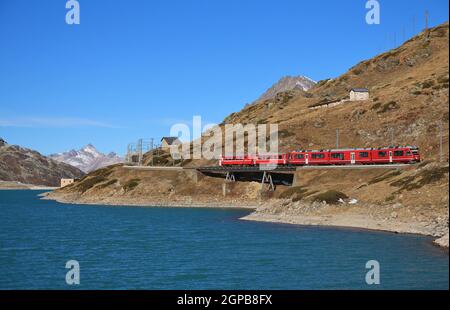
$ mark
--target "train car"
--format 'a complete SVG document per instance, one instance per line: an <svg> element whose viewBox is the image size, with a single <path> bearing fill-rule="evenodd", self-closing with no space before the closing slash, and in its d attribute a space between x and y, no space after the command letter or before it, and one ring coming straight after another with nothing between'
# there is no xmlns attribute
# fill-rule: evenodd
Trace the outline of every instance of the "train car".
<svg viewBox="0 0 450 310"><path fill-rule="evenodd" d="M349 149L337 149L333 150L308 150L296 151L289 153L289 159L288 164L296 166L311 165L341 165L352 164L352 156L354 155L354 160L356 163L356 150L353 155L352 155Z"/></svg>
<svg viewBox="0 0 450 310"><path fill-rule="evenodd" d="M288 154L288 165L298 166L309 165L329 165L331 160L330 155L330 150L301 150L299 151L295 151Z"/></svg>
<svg viewBox="0 0 450 310"><path fill-rule="evenodd" d="M288 154L258 154L256 157L255 164L258 165L283 165L283 166L288 164Z"/></svg>
<svg viewBox="0 0 450 310"><path fill-rule="evenodd" d="M307 151L295 151L288 154L288 164L291 165L298 166L307 165L309 161L309 153L308 155Z"/></svg>
<svg viewBox="0 0 450 310"><path fill-rule="evenodd" d="M321 150L311 150L313 151L308 151L305 155L305 162L307 162L307 165L328 165L330 160L329 155L330 155L329 151Z"/></svg>
<svg viewBox="0 0 450 310"><path fill-rule="evenodd" d="M395 147L387 147L375 149L372 152L372 162L375 164L404 163L413 163L420 162L420 157L419 148L414 146L399 146Z"/></svg>
<svg viewBox="0 0 450 310"><path fill-rule="evenodd" d="M288 164L293 165L343 165L352 163L352 158L354 157L353 161L356 162L357 154L356 150L351 150L355 153L350 152L350 149L337 149L335 150L314 150L294 151L289 154L289 160Z"/></svg>
<svg viewBox="0 0 450 310"><path fill-rule="evenodd" d="M351 164L352 160L352 157L351 152L341 149L331 149L330 152L329 159L330 157L329 164L332 165L346 165Z"/></svg>
<svg viewBox="0 0 450 310"><path fill-rule="evenodd" d="M255 164L255 156L251 155L247 155L243 156L223 156L219 161L219 166L235 166L239 167L254 166Z"/></svg>
<svg viewBox="0 0 450 310"><path fill-rule="evenodd" d="M360 149L349 150L347 151L350 155L350 164L357 164L359 165L372 164L372 148L362 148Z"/></svg>

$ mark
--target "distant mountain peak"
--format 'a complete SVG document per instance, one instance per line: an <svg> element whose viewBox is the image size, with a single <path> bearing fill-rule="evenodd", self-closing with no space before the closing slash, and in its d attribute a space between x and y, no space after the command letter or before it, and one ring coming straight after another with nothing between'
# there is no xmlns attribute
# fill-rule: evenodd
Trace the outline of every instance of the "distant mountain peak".
<svg viewBox="0 0 450 310"><path fill-rule="evenodd" d="M92 144L90 143L88 144L81 149L84 150L89 151L93 151L97 152L97 151L96 147Z"/></svg>
<svg viewBox="0 0 450 310"><path fill-rule="evenodd" d="M275 97L278 93L295 89L299 89L303 91L307 91L316 85L315 81L305 76L288 76L283 77L277 82L273 85L263 94L261 96L258 101L271 99Z"/></svg>
<svg viewBox="0 0 450 310"><path fill-rule="evenodd" d="M106 155L98 151L93 144L90 143L78 150L73 150L61 153L50 155L52 159L72 165L87 173L94 170L110 165L123 162L123 159L113 152Z"/></svg>

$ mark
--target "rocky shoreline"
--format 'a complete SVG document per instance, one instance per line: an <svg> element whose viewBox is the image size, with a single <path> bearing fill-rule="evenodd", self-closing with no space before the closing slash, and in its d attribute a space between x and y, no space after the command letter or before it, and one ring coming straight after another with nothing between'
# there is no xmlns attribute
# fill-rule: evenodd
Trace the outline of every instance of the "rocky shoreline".
<svg viewBox="0 0 450 310"><path fill-rule="evenodd" d="M175 199L171 200L167 199L158 199L130 198L126 197L120 198L116 197L112 198L92 199L81 198L77 195L65 194L58 194L54 192L47 192L39 195L43 200L53 200L62 203L72 204L89 205L125 206L146 207L170 207L177 208L175 207L198 208L224 208L245 209L256 210L259 206L259 204L254 204L236 201L228 201L224 202L218 201L194 201L191 199Z"/></svg>
<svg viewBox="0 0 450 310"><path fill-rule="evenodd" d="M444 248L448 248L448 214L437 215L433 218L417 217L418 216L409 217L401 216L406 213L411 213L411 209L407 207L397 204L386 206L377 206L368 204L348 205L328 205L320 202L310 203L283 201L275 201L260 207L251 214L242 218L242 220L270 222L290 224L320 226L343 227L382 231L397 233L417 234L438 237L433 243Z"/></svg>

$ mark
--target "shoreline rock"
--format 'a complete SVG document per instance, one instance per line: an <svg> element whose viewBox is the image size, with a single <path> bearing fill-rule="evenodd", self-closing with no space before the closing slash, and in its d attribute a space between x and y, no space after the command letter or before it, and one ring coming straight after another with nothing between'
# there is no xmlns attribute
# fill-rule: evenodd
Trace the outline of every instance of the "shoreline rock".
<svg viewBox="0 0 450 310"><path fill-rule="evenodd" d="M435 244L441 247L449 249L449 233L448 233L446 234L440 238L435 240L434 241Z"/></svg>

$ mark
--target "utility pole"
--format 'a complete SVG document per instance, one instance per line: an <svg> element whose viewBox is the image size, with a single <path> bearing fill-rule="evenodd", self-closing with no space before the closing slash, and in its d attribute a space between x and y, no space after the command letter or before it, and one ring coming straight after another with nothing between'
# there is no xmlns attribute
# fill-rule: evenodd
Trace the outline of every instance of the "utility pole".
<svg viewBox="0 0 450 310"><path fill-rule="evenodd" d="M442 164L443 160L443 126L442 121L440 121L439 126L439 132L440 130L439 137L440 153L440 161Z"/></svg>
<svg viewBox="0 0 450 310"><path fill-rule="evenodd" d="M150 139L151 143L150 141L151 145L151 152L150 150L152 159L151 165L154 166L154 158L155 154L154 149L154 139L152 138Z"/></svg>
<svg viewBox="0 0 450 310"><path fill-rule="evenodd" d="M425 38L428 39L429 37L429 12L430 11L426 10L425 15Z"/></svg>
<svg viewBox="0 0 450 310"><path fill-rule="evenodd" d="M394 130L392 127L390 131L391 133L391 146L394 146Z"/></svg>
<svg viewBox="0 0 450 310"><path fill-rule="evenodd" d="M138 142L137 148L138 148L139 164L137 165L141 166L142 164L142 156L143 158L142 151L143 143L142 139L139 139Z"/></svg>
<svg viewBox="0 0 450 310"><path fill-rule="evenodd" d="M336 148L339 149L339 129L336 129Z"/></svg>

